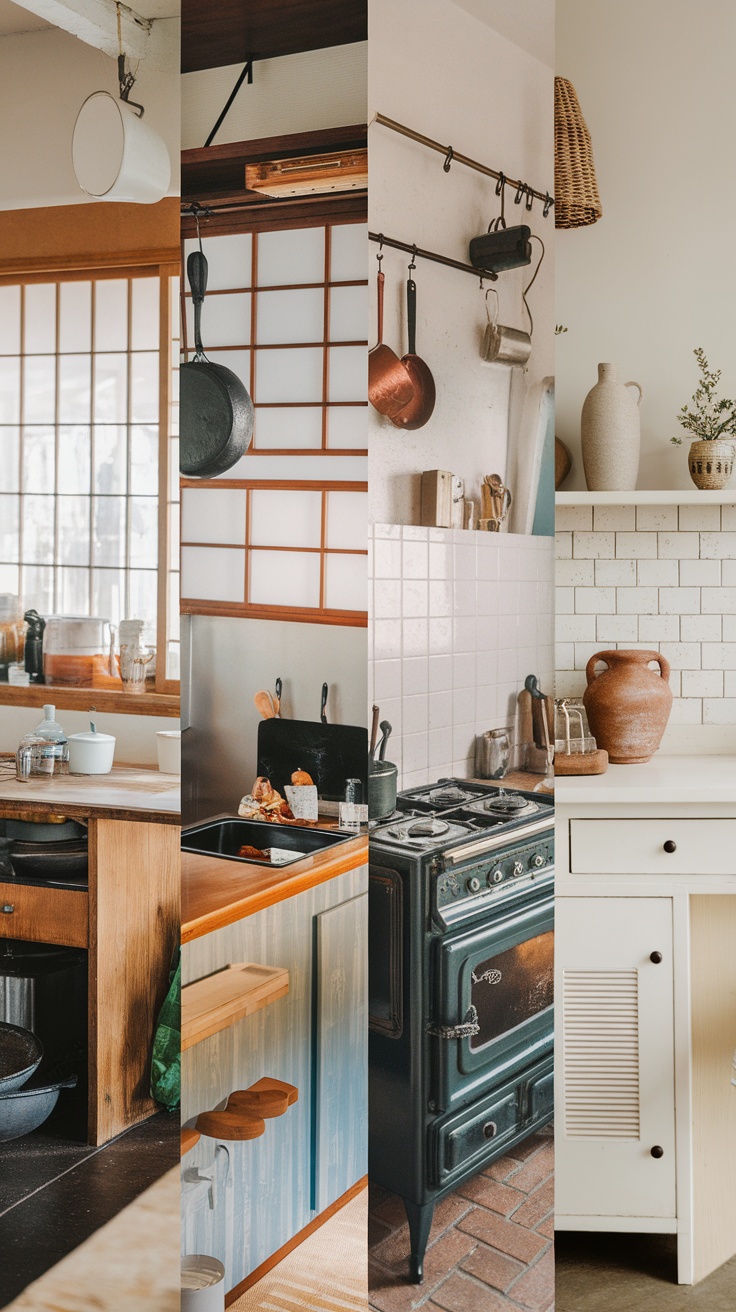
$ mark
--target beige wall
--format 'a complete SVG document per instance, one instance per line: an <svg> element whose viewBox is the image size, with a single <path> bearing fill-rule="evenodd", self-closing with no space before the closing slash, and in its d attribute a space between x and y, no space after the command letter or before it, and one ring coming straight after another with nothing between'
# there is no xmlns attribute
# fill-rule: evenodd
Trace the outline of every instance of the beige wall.
<svg viewBox="0 0 736 1312"><path fill-rule="evenodd" d="M557 72L575 85L592 139L604 217L590 228L556 232L556 320L569 328L557 341L557 433L572 449L575 468L564 489L585 488L579 449L579 418L584 397L595 381L598 361L617 362L624 379L634 378L643 385L641 487L691 488L685 450L668 441L679 429L675 416L697 386L693 348L702 345L713 367L722 368L725 395L736 395L736 263L732 252L736 187L731 148L736 132L736 89L732 54L736 45L736 5L724 0L557 0Z"/></svg>

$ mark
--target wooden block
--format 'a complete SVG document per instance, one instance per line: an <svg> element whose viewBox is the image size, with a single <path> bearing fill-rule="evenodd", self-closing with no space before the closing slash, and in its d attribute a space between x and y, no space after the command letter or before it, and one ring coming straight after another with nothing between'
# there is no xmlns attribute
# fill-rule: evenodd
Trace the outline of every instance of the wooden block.
<svg viewBox="0 0 736 1312"><path fill-rule="evenodd" d="M608 767L608 753L602 749L597 749L596 751L587 753L555 753L554 770L555 776L570 776L597 775L605 773Z"/></svg>
<svg viewBox="0 0 736 1312"><path fill-rule="evenodd" d="M298 1089L294 1086L266 1076L245 1090L233 1092L228 1100L228 1106L266 1118L282 1116L298 1099Z"/></svg>
<svg viewBox="0 0 736 1312"><path fill-rule="evenodd" d="M284 996L289 991L289 973L287 969L266 967L251 963L231 963L223 970L186 986L182 990L181 1016L182 1022L182 1050L185 1050Z"/></svg>
<svg viewBox="0 0 736 1312"><path fill-rule="evenodd" d="M245 1111L231 1110L229 1098L225 1109L200 1113L195 1124L198 1131L208 1137L226 1141L246 1141L262 1136L265 1131L265 1121L260 1117Z"/></svg>
<svg viewBox="0 0 736 1312"><path fill-rule="evenodd" d="M183 1156L194 1147L201 1137L199 1132L193 1127L183 1127L181 1131L181 1155Z"/></svg>

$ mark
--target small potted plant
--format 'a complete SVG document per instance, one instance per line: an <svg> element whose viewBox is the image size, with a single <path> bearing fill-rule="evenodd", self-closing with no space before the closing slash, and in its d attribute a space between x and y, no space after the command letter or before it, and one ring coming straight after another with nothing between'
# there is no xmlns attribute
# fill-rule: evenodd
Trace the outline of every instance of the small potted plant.
<svg viewBox="0 0 736 1312"><path fill-rule="evenodd" d="M732 439L736 439L736 401L724 398L718 399L716 392L722 371L711 371L703 349L699 347L694 352L701 375L701 381L692 398L693 406L683 405L677 419L688 434L691 442L688 463L692 480L700 490L719 490L725 487L731 478L736 453ZM683 437L675 436L670 439L675 445L682 445Z"/></svg>

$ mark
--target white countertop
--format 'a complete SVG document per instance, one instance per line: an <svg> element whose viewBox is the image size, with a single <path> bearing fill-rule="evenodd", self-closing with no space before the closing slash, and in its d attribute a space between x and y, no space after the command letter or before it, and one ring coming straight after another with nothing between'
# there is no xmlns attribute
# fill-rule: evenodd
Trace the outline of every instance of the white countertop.
<svg viewBox="0 0 736 1312"><path fill-rule="evenodd" d="M607 772L599 776L557 777L554 796L558 805L600 805L623 804L632 805L671 804L736 803L736 755L672 756L656 755L648 763L636 765L609 765Z"/></svg>

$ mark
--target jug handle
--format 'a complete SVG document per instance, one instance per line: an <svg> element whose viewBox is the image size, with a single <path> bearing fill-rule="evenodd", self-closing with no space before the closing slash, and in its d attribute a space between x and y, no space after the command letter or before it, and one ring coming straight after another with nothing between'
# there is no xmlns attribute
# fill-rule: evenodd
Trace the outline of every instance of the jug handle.
<svg viewBox="0 0 736 1312"><path fill-rule="evenodd" d="M633 387L638 390L637 405L640 408L643 395L643 390L640 384L634 380L630 380L623 385L626 387Z"/></svg>
<svg viewBox="0 0 736 1312"><path fill-rule="evenodd" d="M595 668L598 663L604 663L607 669L610 668L603 654L598 653L591 657L587 663L586 668L586 682L588 686L598 677L595 673Z"/></svg>
<svg viewBox="0 0 736 1312"><path fill-rule="evenodd" d="M655 654L652 659L659 665L662 680L666 683L669 683L670 672L671 668L669 661L662 654Z"/></svg>

